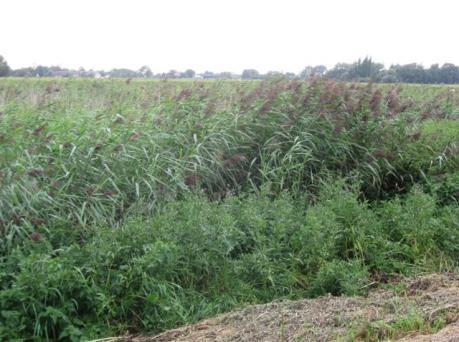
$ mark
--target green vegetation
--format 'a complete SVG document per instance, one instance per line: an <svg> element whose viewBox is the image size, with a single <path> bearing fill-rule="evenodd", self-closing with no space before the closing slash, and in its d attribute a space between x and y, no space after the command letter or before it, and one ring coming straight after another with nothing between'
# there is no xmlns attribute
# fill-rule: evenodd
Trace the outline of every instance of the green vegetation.
<svg viewBox="0 0 459 342"><path fill-rule="evenodd" d="M364 294L372 283L385 281L395 274L457 270L459 257L459 177L458 136L459 95L455 88L439 87L358 85L316 80L309 82L287 81L280 78L265 82L184 82L56 80L1 80L0 88L0 339L29 338L80 340L128 332L157 332L248 304L327 294Z"/></svg>
<svg viewBox="0 0 459 342"><path fill-rule="evenodd" d="M8 74L10 73L10 68L3 56L0 55L0 77L4 77L9 75Z"/></svg>
<svg viewBox="0 0 459 342"><path fill-rule="evenodd" d="M398 317L391 322L379 321L363 323L360 327L351 329L347 337L342 340L351 341L382 341L398 339L407 335L407 334L417 332L423 334L433 334L442 329L445 325L445 319L441 316L430 320L425 318L423 314L416 311L412 311L406 316Z"/></svg>

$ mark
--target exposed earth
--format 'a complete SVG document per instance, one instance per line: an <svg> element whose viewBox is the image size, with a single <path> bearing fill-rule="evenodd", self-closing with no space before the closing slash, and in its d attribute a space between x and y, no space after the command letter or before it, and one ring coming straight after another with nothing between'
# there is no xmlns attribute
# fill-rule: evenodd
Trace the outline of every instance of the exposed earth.
<svg viewBox="0 0 459 342"><path fill-rule="evenodd" d="M156 336L130 336L108 339L106 341L164 342L169 341L349 341L359 340L368 341L390 340L411 341L438 341L459 342L459 274L435 274L412 279L398 280L380 288L371 290L367 297L325 297L295 301L285 301L253 306L205 320L199 323L164 332Z"/></svg>

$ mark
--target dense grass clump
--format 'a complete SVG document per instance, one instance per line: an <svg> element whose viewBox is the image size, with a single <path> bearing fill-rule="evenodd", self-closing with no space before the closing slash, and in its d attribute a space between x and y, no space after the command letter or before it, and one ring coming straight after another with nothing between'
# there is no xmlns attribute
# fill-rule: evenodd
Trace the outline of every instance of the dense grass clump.
<svg viewBox="0 0 459 342"><path fill-rule="evenodd" d="M371 284L388 281L393 275L457 269L459 257L459 153L459 96L449 88L408 86L400 87L340 83L318 80L303 82L275 79L264 82L212 82L40 80L19 81L11 79L0 82L0 308L0 338L86 339L127 332L156 332L247 304L327 294L365 294Z"/></svg>
<svg viewBox="0 0 459 342"><path fill-rule="evenodd" d="M148 221L134 217L119 229L101 228L94 230L83 244L76 242L55 250L46 237L39 241L28 241L14 249L1 266L1 284L0 305L2 309L3 326L0 335L4 338L40 336L52 339L70 337L77 339L127 331L158 331L194 321L244 304L266 302L278 298L297 298L327 294L365 294L373 280L401 273L453 270L459 257L459 212L455 206L438 206L434 197L415 189L404 199L394 199L375 207L358 200L359 194L339 182L323 189L316 204L308 207L304 198L294 199L287 193L273 200L263 193L231 198L222 203L210 202L206 198L193 196L166 204Z"/></svg>

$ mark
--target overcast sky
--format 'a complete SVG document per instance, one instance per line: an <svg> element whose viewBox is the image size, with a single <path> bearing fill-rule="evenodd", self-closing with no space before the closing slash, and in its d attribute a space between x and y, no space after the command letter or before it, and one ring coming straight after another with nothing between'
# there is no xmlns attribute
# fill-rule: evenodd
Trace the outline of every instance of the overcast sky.
<svg viewBox="0 0 459 342"><path fill-rule="evenodd" d="M192 68L199 72L206 70L239 72L246 68L255 68L263 72L271 70L299 72L306 65L324 64L329 67L338 62L349 62L368 55L385 64L418 62L425 65L448 62L459 64L459 1L452 0L277 0L41 0L0 0L0 52L13 68L43 64L74 68L109 69L119 67L137 69L143 65L149 65L153 72Z"/></svg>

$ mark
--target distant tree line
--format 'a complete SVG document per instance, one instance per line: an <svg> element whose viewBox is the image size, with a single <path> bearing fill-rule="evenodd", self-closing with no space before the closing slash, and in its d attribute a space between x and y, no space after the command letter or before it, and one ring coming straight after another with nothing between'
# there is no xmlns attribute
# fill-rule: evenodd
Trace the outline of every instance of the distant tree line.
<svg viewBox="0 0 459 342"><path fill-rule="evenodd" d="M401 65L392 65L386 69L383 64L374 62L368 57L351 64L343 63L336 64L334 68L327 70L321 65L319 70L313 70L313 74L326 78L347 81L371 81L385 83L395 83L399 82L406 83L426 83L433 84L437 83L450 84L454 84L459 83L459 66L450 63L446 63L441 66L438 64L431 65L430 68L425 68L421 65L416 63ZM312 68L308 67L300 74L300 78L304 78L304 74L308 75L307 71ZM314 69L319 67L312 67Z"/></svg>
<svg viewBox="0 0 459 342"><path fill-rule="evenodd" d="M279 77L291 79L308 79L312 77L318 77L337 80L350 81L392 83L432 83L455 84L459 83L459 66L449 63L441 65L435 64L427 68L415 63L402 65L392 65L386 69L382 63L374 62L370 56L352 63L339 63L329 70L325 65L307 66L298 74L272 71L263 74L254 69L244 69L241 75L228 72L214 72L208 71L198 74L192 69L183 71L171 70L165 73L155 73L147 66L143 66L138 70L134 70L123 68L106 71L101 70L69 69L56 66L40 66L15 69L11 69L5 59L0 54L0 77L10 76L15 77L76 77L99 78L145 78L168 79L191 78L214 79L234 79L257 80Z"/></svg>

